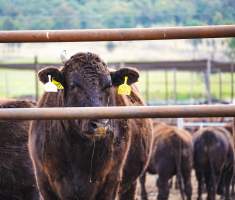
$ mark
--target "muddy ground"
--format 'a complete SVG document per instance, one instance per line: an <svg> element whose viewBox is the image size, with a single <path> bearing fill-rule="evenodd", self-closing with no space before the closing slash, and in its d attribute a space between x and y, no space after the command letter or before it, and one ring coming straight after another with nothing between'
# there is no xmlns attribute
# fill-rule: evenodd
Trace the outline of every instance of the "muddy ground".
<svg viewBox="0 0 235 200"><path fill-rule="evenodd" d="M148 175L146 180L146 186L148 194L149 200L156 200L157 198L157 189L155 185L156 181L156 176ZM169 200L182 200L179 190L178 190L173 187L170 191L170 193ZM193 175L192 179L193 193L192 200L196 200L197 198L197 182L194 175ZM140 195L140 186L138 182L137 195L137 199L140 200L141 200ZM206 200L206 194L204 194L202 198ZM220 200L221 199L218 195L216 199L216 200ZM235 200L235 196L231 198L231 200Z"/></svg>

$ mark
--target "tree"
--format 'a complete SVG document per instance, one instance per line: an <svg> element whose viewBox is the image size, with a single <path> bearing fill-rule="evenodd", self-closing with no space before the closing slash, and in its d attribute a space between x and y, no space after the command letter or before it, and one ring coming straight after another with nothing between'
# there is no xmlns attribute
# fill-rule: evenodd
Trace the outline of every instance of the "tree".
<svg viewBox="0 0 235 200"><path fill-rule="evenodd" d="M6 18L3 22L2 26L3 30L12 30L16 29L15 24L14 26L14 21L10 18Z"/></svg>
<svg viewBox="0 0 235 200"><path fill-rule="evenodd" d="M135 27L140 26L147 27L163 25L167 25L171 26L178 25L196 25L219 24L230 24L235 22L235 0L215 0L211 1L205 0L140 0L88 0L90 1L82 0L30 0L14 0L8 1L4 0L0 0L0 29L42 29L87 28L104 28Z"/></svg>

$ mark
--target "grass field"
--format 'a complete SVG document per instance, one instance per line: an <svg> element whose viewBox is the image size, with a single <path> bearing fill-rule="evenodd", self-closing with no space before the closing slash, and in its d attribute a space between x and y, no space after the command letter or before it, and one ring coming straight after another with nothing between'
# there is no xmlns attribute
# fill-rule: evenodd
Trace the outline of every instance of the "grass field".
<svg viewBox="0 0 235 200"><path fill-rule="evenodd" d="M0 82L1 80L0 87L0 97L4 97L8 98L30 95L35 95L35 76L34 71L30 70L14 70L4 69L0 69Z"/></svg>
<svg viewBox="0 0 235 200"><path fill-rule="evenodd" d="M202 73L195 73L191 74L190 72L176 72L176 97L178 101L186 100L192 98L197 99L201 99L205 98L205 87ZM165 75L163 71L153 71L149 73L149 97L150 101L155 100L164 100L166 97ZM222 76L222 99L230 99L231 91L231 75L228 73L224 73ZM219 74L212 74L210 78L212 96L215 98L220 98L219 85ZM168 71L168 99L174 99L174 75L173 71ZM145 94L146 78L146 72L142 72L140 77L139 86L142 93Z"/></svg>
<svg viewBox="0 0 235 200"><path fill-rule="evenodd" d="M0 69L0 97L11 98L22 96L35 96L35 76L34 71L30 70L18 70ZM205 95L205 89L202 74L196 73L192 74L188 72L177 72L176 77L176 82L177 100L181 101L189 99L192 97L195 99L203 99ZM149 71L149 101L152 102L163 101L166 97L165 76L164 71ZM231 75L228 73L224 73L222 76L222 99L230 99L231 89ZM211 87L212 97L219 98L219 74L211 74ZM174 76L173 71L168 71L168 99L174 99ZM139 81L138 85L142 94L145 95L146 93L146 72L141 72ZM40 85L40 93L42 93L43 89L41 82Z"/></svg>

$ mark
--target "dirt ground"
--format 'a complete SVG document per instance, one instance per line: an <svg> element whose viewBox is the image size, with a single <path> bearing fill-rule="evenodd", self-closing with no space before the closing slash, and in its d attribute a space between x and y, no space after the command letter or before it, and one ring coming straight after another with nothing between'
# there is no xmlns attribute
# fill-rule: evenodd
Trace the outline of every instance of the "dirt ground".
<svg viewBox="0 0 235 200"><path fill-rule="evenodd" d="M156 176L148 175L146 180L146 186L148 194L148 199L151 200L156 200L157 198L157 189L155 185L156 181ZM178 190L173 187L170 191L170 193L169 200L182 200L179 190ZM196 200L197 198L197 182L195 177L193 174L192 179L193 193L192 200ZM138 182L137 195L137 200L141 200L140 191L140 186ZM206 199L206 194L204 194L203 197L203 199ZM220 200L219 196L217 196L216 200ZM235 199L235 197L234 197L230 199Z"/></svg>

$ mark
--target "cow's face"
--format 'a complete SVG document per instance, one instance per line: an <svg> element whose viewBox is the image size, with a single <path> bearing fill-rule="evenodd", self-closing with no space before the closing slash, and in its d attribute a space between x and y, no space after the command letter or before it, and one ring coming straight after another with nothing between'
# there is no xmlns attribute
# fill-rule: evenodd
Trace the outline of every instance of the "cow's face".
<svg viewBox="0 0 235 200"><path fill-rule="evenodd" d="M139 76L138 72L132 69L128 68L123 68L117 71L110 73L106 65L97 55L90 53L78 53L70 58L65 64L64 68L60 70L56 68L45 68L39 72L39 77L42 82L46 83L48 80L48 75L51 75L53 79L60 82L64 87L64 101L66 107L92 107L109 106L112 104L111 99L111 88L114 86L118 86L124 82L124 77L128 75L128 83L131 84L137 81ZM104 134L110 125L109 120L75 120L80 130L84 134L98 134L100 133Z"/></svg>
<svg viewBox="0 0 235 200"><path fill-rule="evenodd" d="M65 100L66 106L92 107L93 106L107 106L109 102L109 96L110 88L112 85L111 77L106 65L99 57L93 54L89 53L85 54L86 53L81 53L71 57L71 59L67 61L64 68L65 90Z"/></svg>

